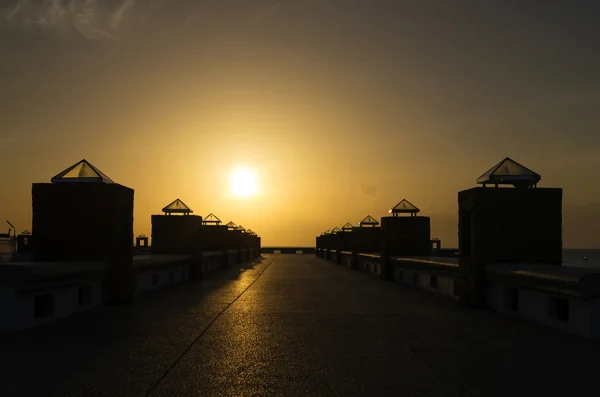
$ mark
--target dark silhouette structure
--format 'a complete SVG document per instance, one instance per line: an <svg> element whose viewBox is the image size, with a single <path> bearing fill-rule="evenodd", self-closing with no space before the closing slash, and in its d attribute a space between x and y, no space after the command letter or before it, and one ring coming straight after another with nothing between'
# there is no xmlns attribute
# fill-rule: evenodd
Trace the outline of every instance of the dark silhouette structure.
<svg viewBox="0 0 600 397"><path fill-rule="evenodd" d="M459 210L459 256L461 276L461 303L468 306L481 307L485 306L485 295L486 285L484 268L487 264L498 263L537 263L555 265L560 265L562 260L562 188L537 188L537 183L542 179L539 175L511 159L506 158L476 180L483 186L458 192ZM506 187L502 188L501 185L510 185L514 188ZM494 187L485 187L492 183Z"/></svg>
<svg viewBox="0 0 600 397"><path fill-rule="evenodd" d="M149 247L149 238L143 233L136 237L136 245L135 243L136 248L145 248Z"/></svg>
<svg viewBox="0 0 600 397"><path fill-rule="evenodd" d="M369 215L359 222L359 227L354 227L352 230L353 238L352 236L353 251L371 253L381 251L381 229L380 224L376 219Z"/></svg>
<svg viewBox="0 0 600 397"><path fill-rule="evenodd" d="M17 252L21 254L24 254L29 253L33 251L32 237L31 233L27 230L26 230L17 236Z"/></svg>
<svg viewBox="0 0 600 397"><path fill-rule="evenodd" d="M379 223L376 219L369 215L360 221L358 228L347 222L342 228L336 227L332 230L328 230L324 232L316 238L316 255L325 259L330 259L331 250L342 251L351 251L355 254L361 252L380 252L381 248L381 237Z"/></svg>
<svg viewBox="0 0 600 397"><path fill-rule="evenodd" d="M130 302L133 296L134 284L132 254L134 190L116 183L84 159L52 178L51 183L33 183L32 188L33 220L32 235L35 261L109 261L111 266L105 289L108 303L120 304Z"/></svg>
<svg viewBox="0 0 600 397"><path fill-rule="evenodd" d="M381 218L381 239L382 269L381 276L385 279L393 279L393 269L389 264L389 256L429 256L431 252L430 221L430 217L416 216L421 210L405 199L401 201L389 211L393 215ZM399 216L405 214L409 216Z"/></svg>
<svg viewBox="0 0 600 397"><path fill-rule="evenodd" d="M179 199L177 199L162 209L164 215L151 215L152 231L152 239L151 252L154 254L189 254L194 252L197 234L203 223L201 216L189 215L194 212ZM173 214L181 214L179 217Z"/></svg>

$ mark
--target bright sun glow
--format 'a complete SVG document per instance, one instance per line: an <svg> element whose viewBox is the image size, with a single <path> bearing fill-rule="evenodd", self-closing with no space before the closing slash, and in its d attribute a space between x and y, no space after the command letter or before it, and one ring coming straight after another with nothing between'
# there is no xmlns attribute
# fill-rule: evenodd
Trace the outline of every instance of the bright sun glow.
<svg viewBox="0 0 600 397"><path fill-rule="evenodd" d="M242 198L247 198L256 195L258 190L258 184L256 175L254 171L250 169L246 168L241 168L234 170L231 176L230 185L231 193L235 196Z"/></svg>

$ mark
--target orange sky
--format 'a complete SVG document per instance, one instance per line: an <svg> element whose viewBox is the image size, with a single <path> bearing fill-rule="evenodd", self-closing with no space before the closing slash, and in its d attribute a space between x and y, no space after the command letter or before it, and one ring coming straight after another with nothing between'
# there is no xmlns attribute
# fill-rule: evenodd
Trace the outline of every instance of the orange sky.
<svg viewBox="0 0 600 397"><path fill-rule="evenodd" d="M600 248L600 184L600 122L597 116L600 82L595 36L585 30L596 26L580 18L577 27L565 23L557 34L556 18L569 18L570 13L549 7L534 19L514 2L489 7L430 8L422 2L402 1L379 8L361 1L281 2L263 0L219 6L209 2L183 2L171 9L166 2L114 2L128 7L104 9L100 2L89 3L95 13L88 25L77 23L77 17L42 6L8 10L0 33L1 67L0 160L0 220L9 219L20 231L31 228L31 182L43 182L84 157L118 183L135 188L135 233L150 234L150 217L178 196L200 216L213 212L225 222L232 220L258 232L264 245L313 245L315 235L349 221L356 223L369 213L378 218L401 199L406 198L432 219L432 232L447 248L457 244L457 191L475 186L476 178L507 155L542 175L541 187L563 187L564 246ZM229 196L230 170L240 166L252 167L259 175L260 195L246 200ZM104 32L100 39L91 32Z"/></svg>

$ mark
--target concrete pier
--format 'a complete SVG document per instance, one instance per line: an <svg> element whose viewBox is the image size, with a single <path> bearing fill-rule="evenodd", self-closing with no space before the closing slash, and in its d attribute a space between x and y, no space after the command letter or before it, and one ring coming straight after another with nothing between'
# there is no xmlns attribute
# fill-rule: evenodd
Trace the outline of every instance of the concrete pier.
<svg viewBox="0 0 600 397"><path fill-rule="evenodd" d="M5 366L0 373L0 395L88 396L237 395L333 396L338 395L389 396L492 396L525 395L596 396L598 392L596 376L600 345L538 325L488 311L471 310L458 307L454 301L407 285L381 282L378 278L308 255L265 255L262 260L249 264L232 266L198 283L184 283L141 295L128 306L104 306L56 323L22 333L1 336Z"/></svg>

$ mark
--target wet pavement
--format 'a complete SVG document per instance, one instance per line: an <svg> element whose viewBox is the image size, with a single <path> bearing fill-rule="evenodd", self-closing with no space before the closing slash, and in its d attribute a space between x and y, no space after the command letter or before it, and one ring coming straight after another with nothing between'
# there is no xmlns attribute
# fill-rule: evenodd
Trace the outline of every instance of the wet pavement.
<svg viewBox="0 0 600 397"><path fill-rule="evenodd" d="M595 378L600 358L600 344L584 340L518 319L493 313L459 308L455 301L406 286L382 281L374 276L345 268L309 255L266 255L258 262L230 268L201 281L171 286L140 296L129 307L102 307L38 329L1 337L0 396L17 396L242 396L507 396L598 396L600 391Z"/></svg>

